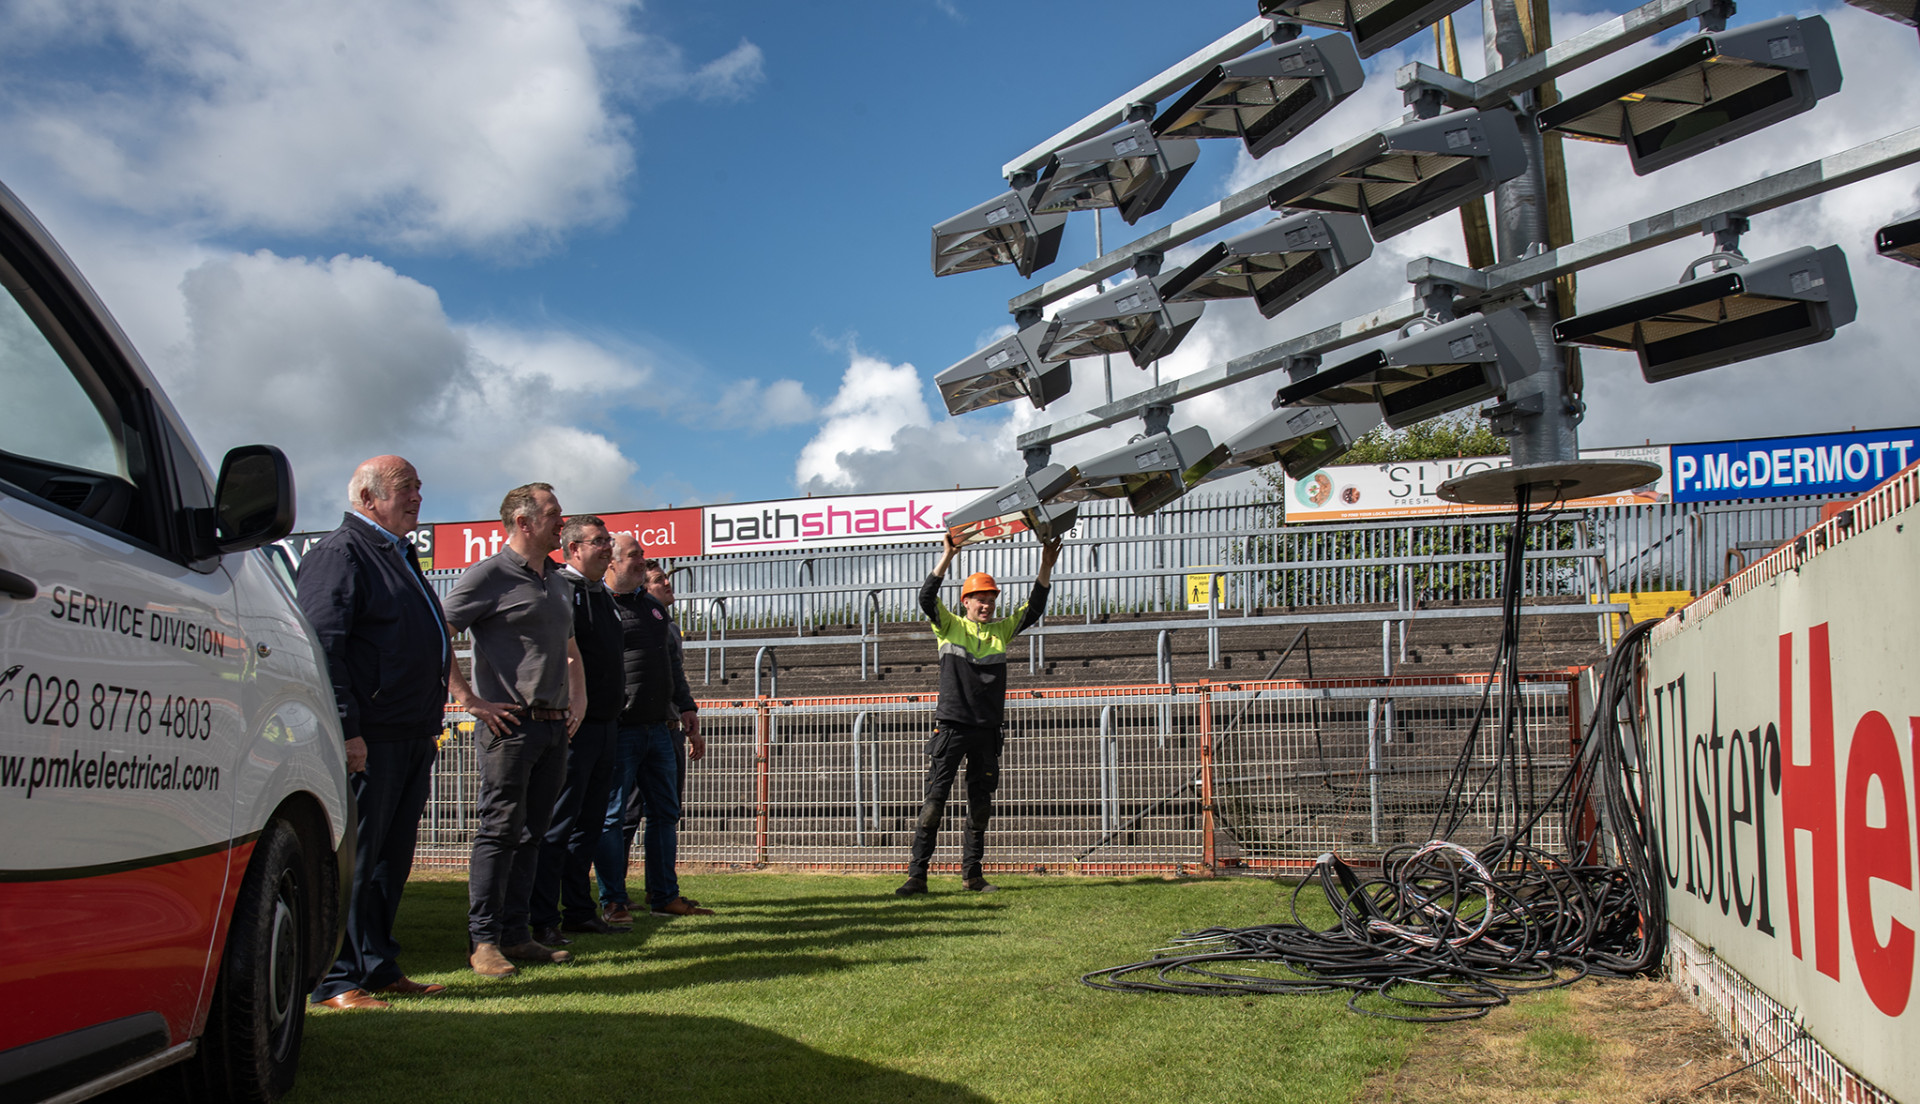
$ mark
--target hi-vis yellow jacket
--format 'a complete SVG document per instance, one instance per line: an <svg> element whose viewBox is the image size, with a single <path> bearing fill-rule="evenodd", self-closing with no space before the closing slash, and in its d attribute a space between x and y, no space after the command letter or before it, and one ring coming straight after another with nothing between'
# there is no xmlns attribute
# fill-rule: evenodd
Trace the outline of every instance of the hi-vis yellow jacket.
<svg viewBox="0 0 1920 1104"><path fill-rule="evenodd" d="M974 728L999 730L1003 720L1006 683L1006 653L1013 636L1037 623L1044 614L1049 587L1034 585L1028 601L1003 618L980 624L952 611L939 601L938 592L945 579L930 574L921 589L921 607L932 625L940 658L940 692L935 714L935 721Z"/></svg>

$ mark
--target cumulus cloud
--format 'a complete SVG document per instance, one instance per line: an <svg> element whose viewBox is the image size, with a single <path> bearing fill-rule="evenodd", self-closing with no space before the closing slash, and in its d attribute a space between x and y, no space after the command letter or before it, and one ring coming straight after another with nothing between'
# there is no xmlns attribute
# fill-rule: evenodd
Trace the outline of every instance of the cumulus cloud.
<svg viewBox="0 0 1920 1104"><path fill-rule="evenodd" d="M301 525L329 524L354 464L370 455L399 450L413 460L427 484L432 514L488 514L504 489L531 480L551 481L564 502L595 509L651 500L646 488L633 482L640 467L606 434L585 423L589 416L647 404L647 370L570 335L462 328L447 318L435 291L371 259L340 256L325 260L287 258L263 251L206 259L180 282L186 337L155 357L174 397L214 457L227 447L256 440L274 441L289 450L301 489Z"/></svg>
<svg viewBox="0 0 1920 1104"><path fill-rule="evenodd" d="M0 49L30 61L41 52L95 52L118 77L82 88L55 71L9 80L0 134L51 164L67 186L102 204L204 227L302 234L343 231L409 247L536 247L573 227L610 222L624 213L623 183L634 169L631 124L616 100L614 82L644 97L740 98L761 82L762 57L750 41L706 65L690 66L676 46L634 30L635 0L354 0L233 4L221 0L65 0L12 5L0 18Z"/></svg>

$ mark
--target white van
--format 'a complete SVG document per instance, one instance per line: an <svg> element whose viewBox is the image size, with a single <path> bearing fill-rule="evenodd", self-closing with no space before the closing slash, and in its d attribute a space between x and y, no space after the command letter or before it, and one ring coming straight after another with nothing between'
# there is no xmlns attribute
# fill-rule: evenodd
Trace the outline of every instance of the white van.
<svg viewBox="0 0 1920 1104"><path fill-rule="evenodd" d="M300 1048L307 995L333 957L354 844L343 748L326 668L287 584L258 548L291 530L294 502L290 466L277 448L249 445L226 455L217 483L148 369L56 243L10 191L0 193L0 439L0 1101L75 1101L173 1065L195 1099L271 1101L290 1087Z"/></svg>

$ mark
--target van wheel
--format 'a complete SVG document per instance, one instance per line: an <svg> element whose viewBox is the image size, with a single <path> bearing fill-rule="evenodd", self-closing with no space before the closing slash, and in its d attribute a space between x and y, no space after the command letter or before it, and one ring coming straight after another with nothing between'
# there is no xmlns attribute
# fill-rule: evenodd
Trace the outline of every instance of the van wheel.
<svg viewBox="0 0 1920 1104"><path fill-rule="evenodd" d="M289 823L276 819L263 828L242 883L231 924L207 1027L197 1055L186 1072L192 1097L236 1104L275 1101L292 1087L303 1035L306 1000L309 894L300 839Z"/></svg>

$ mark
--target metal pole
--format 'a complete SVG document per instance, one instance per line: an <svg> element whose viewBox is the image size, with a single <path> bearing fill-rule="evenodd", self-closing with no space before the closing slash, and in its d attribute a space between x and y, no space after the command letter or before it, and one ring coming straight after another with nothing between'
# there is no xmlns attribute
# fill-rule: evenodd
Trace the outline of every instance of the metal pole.
<svg viewBox="0 0 1920 1104"><path fill-rule="evenodd" d="M866 842L863 817L862 766L861 735L867 715L867 711L862 711L855 716L851 734L853 762L853 813L855 832L855 842L857 846L864 846Z"/></svg>
<svg viewBox="0 0 1920 1104"><path fill-rule="evenodd" d="M1578 461L1577 417L1566 388L1565 357L1551 336L1555 319L1547 284L1530 287L1535 303L1524 311L1541 357L1541 368L1508 389L1506 402L1493 409L1511 412L1494 418L1494 429L1510 440L1514 467ZM1537 109L1537 92L1529 90L1514 97L1521 110L1521 130L1528 154L1528 171L1495 188L1495 241L1500 262L1513 261L1550 248L1547 205L1546 158L1538 131L1532 121ZM1528 42L1523 18L1516 5L1528 0L1482 0L1486 67L1491 72L1521 63L1537 51Z"/></svg>

